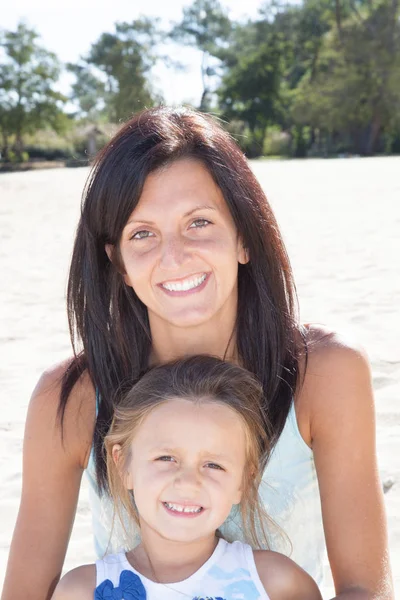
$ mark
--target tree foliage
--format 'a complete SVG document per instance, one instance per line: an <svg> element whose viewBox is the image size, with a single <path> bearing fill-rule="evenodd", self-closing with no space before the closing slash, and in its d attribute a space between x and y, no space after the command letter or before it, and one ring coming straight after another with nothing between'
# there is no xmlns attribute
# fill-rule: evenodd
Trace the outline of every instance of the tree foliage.
<svg viewBox="0 0 400 600"><path fill-rule="evenodd" d="M300 81L295 93L292 109L294 119L299 123L310 125L323 136L338 140L362 154L370 154L378 150L382 132L398 125L400 114L400 38L399 5L395 0L382 0L375 2L336 2L333 26L326 35L313 71L308 70Z"/></svg>
<svg viewBox="0 0 400 600"><path fill-rule="evenodd" d="M231 54L225 58L226 69L218 92L219 100L224 117L230 120L237 119L246 123L250 131L252 143L248 150L252 154L262 154L263 142L268 125L281 121L283 102L281 84L283 65L283 59L282 46L284 42L268 21L264 20L249 24L236 30L235 39ZM240 50L245 47L246 53Z"/></svg>
<svg viewBox="0 0 400 600"><path fill-rule="evenodd" d="M0 35L0 47L2 51L2 57L0 63L0 125L2 137L3 154L7 156L9 150L8 146L10 137L14 135L16 156L21 157L23 149L23 134L33 132L41 128L51 127L58 131L62 130L66 123L66 118L62 111L65 98L55 89L54 85L58 79L60 71L60 65L55 55L41 47L37 42L38 36L35 31L29 28L24 23L20 23L15 31L2 31Z"/></svg>
<svg viewBox="0 0 400 600"><path fill-rule="evenodd" d="M230 45L223 60L224 69L218 94L221 111L226 118L242 122L249 131L252 144L246 148L252 153L262 150L262 138L271 124L290 132L293 140L292 153L303 156L308 152L330 152L339 151L369 154L383 150L388 134L399 130L400 108L400 17L399 0L306 0L296 5L277 0L272 0L265 3L258 20L233 27Z"/></svg>
<svg viewBox="0 0 400 600"><path fill-rule="evenodd" d="M183 7L183 20L174 26L170 33L170 37L179 43L197 48L202 52L202 59L201 72L203 88L202 97L200 103L200 110L206 110L209 106L211 90L211 79L216 73L215 63L211 64L210 57L220 58L223 51L228 46L233 26L226 11L218 0L195 0L192 5Z"/></svg>
<svg viewBox="0 0 400 600"><path fill-rule="evenodd" d="M256 156L266 148L279 148L279 134L287 151L296 156L343 152L367 154L386 151L400 151L400 0L303 0L299 2L284 0L266 0L256 19L243 22L233 22L220 0L195 0L184 7L181 21L173 26L168 35L162 32L158 20L142 17L131 22L116 23L113 31L104 33L91 46L86 56L66 67L75 75L71 98L78 109L77 117L95 122L100 119L115 122L126 119L134 112L162 101L152 84L153 67L160 61L177 68L165 54L167 40L198 49L202 57L203 92L199 108L216 112L231 123L229 127L249 155ZM2 32L0 39L0 128L5 153L9 140L15 140L17 149L21 153L23 135L40 127L61 128L63 98L54 88L61 68L55 56L38 45L37 34L21 23L15 32Z"/></svg>
<svg viewBox="0 0 400 600"><path fill-rule="evenodd" d="M79 116L84 119L95 122L100 116L105 106L106 91L105 90L105 82L101 80L99 76L94 73L90 69L89 65L83 62L78 64L68 63L67 68L75 77L75 81L72 85L71 94L71 98L79 107Z"/></svg>
<svg viewBox="0 0 400 600"><path fill-rule="evenodd" d="M76 84L81 90L79 97L81 108L95 107L94 100L100 89L107 114L110 120L114 122L127 118L132 114L143 108L152 106L161 100L160 95L153 90L149 81L149 74L157 59L156 49L161 40L161 34L158 29L157 21L149 18L142 18L129 23L125 22L115 23L115 33L103 33L97 41L92 46L88 55L84 61L92 71L88 73L79 72ZM86 101L86 105L82 105L82 101Z"/></svg>

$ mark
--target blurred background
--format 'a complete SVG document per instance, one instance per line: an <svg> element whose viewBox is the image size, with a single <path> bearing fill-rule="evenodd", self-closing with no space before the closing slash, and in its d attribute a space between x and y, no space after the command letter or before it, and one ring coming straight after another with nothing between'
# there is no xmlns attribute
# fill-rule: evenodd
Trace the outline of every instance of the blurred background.
<svg viewBox="0 0 400 600"><path fill-rule="evenodd" d="M261 156L306 157L389 154L400 153L400 6L398 0L245 0L168 0L115 0L111 3L91 0L70 0L65 4L42 0L18 0L2 7L0 20L0 145L2 168L26 161L66 161L71 166L87 160L131 114L143 108L161 104L187 104L219 116L250 158Z"/></svg>

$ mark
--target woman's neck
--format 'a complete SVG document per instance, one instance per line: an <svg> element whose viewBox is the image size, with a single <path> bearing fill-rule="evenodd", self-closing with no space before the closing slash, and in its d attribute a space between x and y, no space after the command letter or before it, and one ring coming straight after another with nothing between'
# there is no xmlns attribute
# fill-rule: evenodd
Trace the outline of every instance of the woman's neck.
<svg viewBox="0 0 400 600"><path fill-rule="evenodd" d="M156 583L172 584L186 579L198 571L201 567L212 555L218 543L218 539L215 534L190 542L185 542L168 540L162 537L155 531L149 528L141 528L142 543L126 555L138 572Z"/></svg>
<svg viewBox="0 0 400 600"><path fill-rule="evenodd" d="M214 319L208 323L192 327L175 327L167 322L149 315L150 326L152 338L152 348L150 360L151 364L160 364L189 355L204 354L216 356L222 359L237 361L235 318L229 317Z"/></svg>

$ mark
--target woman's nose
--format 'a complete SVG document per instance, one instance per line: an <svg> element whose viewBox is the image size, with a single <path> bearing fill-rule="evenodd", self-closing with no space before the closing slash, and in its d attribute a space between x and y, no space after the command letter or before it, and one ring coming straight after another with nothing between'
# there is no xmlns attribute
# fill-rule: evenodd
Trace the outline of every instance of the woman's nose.
<svg viewBox="0 0 400 600"><path fill-rule="evenodd" d="M162 246L160 264L161 267L167 269L173 269L182 265L188 257L185 241L181 235L176 234L170 236L164 240Z"/></svg>

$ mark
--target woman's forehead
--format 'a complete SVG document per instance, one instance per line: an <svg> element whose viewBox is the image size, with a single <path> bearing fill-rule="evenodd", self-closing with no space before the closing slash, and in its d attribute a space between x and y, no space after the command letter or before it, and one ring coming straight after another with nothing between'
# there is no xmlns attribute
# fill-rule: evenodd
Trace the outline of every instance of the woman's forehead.
<svg viewBox="0 0 400 600"><path fill-rule="evenodd" d="M197 210L215 210L223 213L230 214L222 192L205 166L199 161L191 159L181 159L149 175L146 180L138 203L127 222L133 218L137 220L154 220L157 215L174 212L185 214Z"/></svg>

